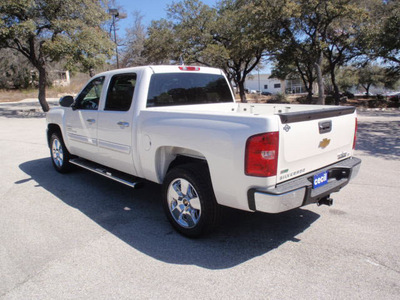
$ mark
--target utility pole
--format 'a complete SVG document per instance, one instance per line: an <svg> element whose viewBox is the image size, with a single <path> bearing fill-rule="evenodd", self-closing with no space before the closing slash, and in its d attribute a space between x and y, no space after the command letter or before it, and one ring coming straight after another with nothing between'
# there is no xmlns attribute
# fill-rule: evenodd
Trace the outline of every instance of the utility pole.
<svg viewBox="0 0 400 300"><path fill-rule="evenodd" d="M115 22L117 17L119 18L117 19L122 19L126 18L126 14L120 14L118 10L119 9L109 9L109 14L112 15L113 21L112 25L113 27L114 38L115 46L116 57L117 69L119 69L119 62L118 47L116 31L116 27Z"/></svg>

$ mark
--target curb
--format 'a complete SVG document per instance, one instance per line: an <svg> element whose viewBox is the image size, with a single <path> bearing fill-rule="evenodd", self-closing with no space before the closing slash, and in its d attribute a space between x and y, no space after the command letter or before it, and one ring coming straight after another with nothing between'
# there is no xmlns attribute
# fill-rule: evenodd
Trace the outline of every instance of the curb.
<svg viewBox="0 0 400 300"><path fill-rule="evenodd" d="M17 117L26 118L41 118L46 116L46 113L42 109L38 101L39 100L35 100L28 99L17 102L6 102L0 103L0 116L19 118ZM58 106L58 100L50 99L49 98L48 103L51 108Z"/></svg>

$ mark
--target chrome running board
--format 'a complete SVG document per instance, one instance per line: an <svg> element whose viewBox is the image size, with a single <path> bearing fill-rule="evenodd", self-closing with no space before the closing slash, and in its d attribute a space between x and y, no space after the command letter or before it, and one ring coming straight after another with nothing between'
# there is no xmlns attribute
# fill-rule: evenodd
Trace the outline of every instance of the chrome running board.
<svg viewBox="0 0 400 300"><path fill-rule="evenodd" d="M133 188L137 187L141 183L133 180L138 179L133 176L104 166L81 158L74 158L69 161L70 163L98 174L108 178L126 185Z"/></svg>

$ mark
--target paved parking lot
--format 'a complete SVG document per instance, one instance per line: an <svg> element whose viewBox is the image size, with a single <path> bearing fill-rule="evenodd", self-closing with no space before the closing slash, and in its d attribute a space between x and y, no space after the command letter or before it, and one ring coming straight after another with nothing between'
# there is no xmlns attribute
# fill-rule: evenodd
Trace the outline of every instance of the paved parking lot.
<svg viewBox="0 0 400 300"><path fill-rule="evenodd" d="M81 169L67 175L57 174L52 167L45 139L45 120L41 114L7 113L0 114L0 299L256 299L400 299L400 140L399 136L400 112L365 112L360 114L357 156L363 159L362 169L356 180L334 196L334 205L319 207L313 205L278 215L254 214L225 209L221 226L213 235L195 240L186 239L173 231L163 214L160 202L160 187L149 182L143 189L134 190Z"/></svg>

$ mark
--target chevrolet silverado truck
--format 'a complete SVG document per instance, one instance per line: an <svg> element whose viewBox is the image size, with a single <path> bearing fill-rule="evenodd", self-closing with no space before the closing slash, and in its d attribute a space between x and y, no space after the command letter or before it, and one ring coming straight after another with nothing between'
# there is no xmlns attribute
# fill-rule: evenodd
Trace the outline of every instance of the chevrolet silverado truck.
<svg viewBox="0 0 400 300"><path fill-rule="evenodd" d="M168 219L176 230L187 236L194 237L210 231L217 224L221 205L252 212L279 213L313 203L332 205L330 195L345 186L359 171L361 160L353 156L356 139L357 121L355 107L341 107L305 105L236 103L229 82L220 69L194 66L145 66L104 72L93 77L76 97L66 96L60 99L60 106L51 109L47 116L47 136L53 165L58 172L65 173L76 165L135 188L142 179L163 185L162 204Z"/></svg>

